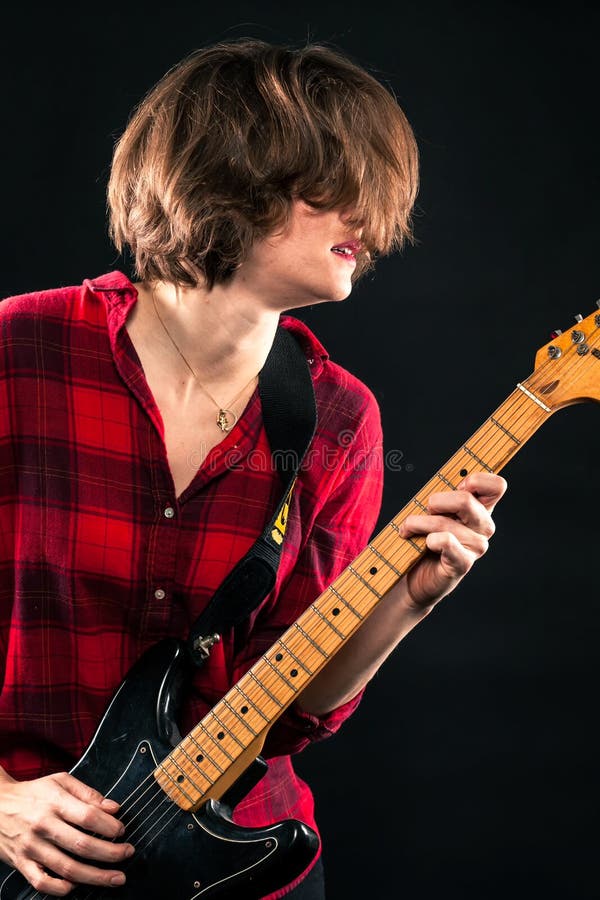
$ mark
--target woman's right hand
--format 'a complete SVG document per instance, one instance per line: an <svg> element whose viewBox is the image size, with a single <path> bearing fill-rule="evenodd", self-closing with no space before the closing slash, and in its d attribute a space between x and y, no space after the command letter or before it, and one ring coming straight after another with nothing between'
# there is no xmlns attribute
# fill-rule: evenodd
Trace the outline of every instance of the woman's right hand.
<svg viewBox="0 0 600 900"><path fill-rule="evenodd" d="M0 859L16 869L39 891L55 896L65 896L77 883L116 888L125 883L125 874L117 868L102 869L73 858L70 854L84 859L117 865L133 854L134 848L129 843L114 843L124 832L124 826L115 816L120 806L65 772L18 783L0 769ZM94 837L84 832L91 832L101 837Z"/></svg>

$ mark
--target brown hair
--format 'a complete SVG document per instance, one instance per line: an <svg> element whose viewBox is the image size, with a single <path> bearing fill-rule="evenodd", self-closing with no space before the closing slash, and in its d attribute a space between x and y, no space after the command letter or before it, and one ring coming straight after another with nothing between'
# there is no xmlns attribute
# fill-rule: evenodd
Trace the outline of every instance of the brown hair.
<svg viewBox="0 0 600 900"><path fill-rule="evenodd" d="M120 254L128 244L134 257L136 275L143 280L161 280L194 287L203 279L209 288L228 279L243 260L252 243L286 224L292 199L298 197L316 208L349 210L349 226L361 226L364 249L354 274L355 279L371 266L371 257L399 248L411 236L410 217L418 185L418 154L413 132L391 92L365 70L337 51L318 43L296 49L245 39L195 50L169 70L138 104L115 148L108 186L109 234Z"/></svg>

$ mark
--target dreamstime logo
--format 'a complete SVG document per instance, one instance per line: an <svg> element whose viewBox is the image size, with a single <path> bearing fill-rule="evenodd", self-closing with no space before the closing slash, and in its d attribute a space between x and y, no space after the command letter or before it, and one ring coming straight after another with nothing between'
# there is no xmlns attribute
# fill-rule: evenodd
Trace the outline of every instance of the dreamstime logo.
<svg viewBox="0 0 600 900"><path fill-rule="evenodd" d="M266 452L260 448L254 448L245 454L236 445L228 450L224 458L225 467L231 470L256 472L275 471L279 469L290 472L296 470L307 471L317 464L325 471L334 471L340 467L358 472L364 469L413 472L414 465L404 461L404 452L397 448L388 449L384 454L381 444L353 449L356 439L357 433L349 429L344 429L337 434L335 444L318 442L318 446L310 446L300 466L297 454L292 450L279 450L272 454ZM188 455L188 465L196 471L203 463L208 455L206 445L202 443ZM223 458L217 455L208 460L209 470L214 471L223 465Z"/></svg>

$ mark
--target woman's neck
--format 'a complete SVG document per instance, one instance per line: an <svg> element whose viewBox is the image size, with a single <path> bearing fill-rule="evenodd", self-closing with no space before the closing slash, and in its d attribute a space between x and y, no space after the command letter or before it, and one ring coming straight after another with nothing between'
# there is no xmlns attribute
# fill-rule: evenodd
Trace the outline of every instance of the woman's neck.
<svg viewBox="0 0 600 900"><path fill-rule="evenodd" d="M279 311L262 306L241 284L234 289L228 286L217 285L210 292L201 288L189 289L159 282L153 289L148 282L134 284L138 292L137 316L144 317L146 335L163 344L163 351L176 355L176 346L199 381L213 386L217 390L221 386L250 381L263 366L272 344L279 319Z"/></svg>

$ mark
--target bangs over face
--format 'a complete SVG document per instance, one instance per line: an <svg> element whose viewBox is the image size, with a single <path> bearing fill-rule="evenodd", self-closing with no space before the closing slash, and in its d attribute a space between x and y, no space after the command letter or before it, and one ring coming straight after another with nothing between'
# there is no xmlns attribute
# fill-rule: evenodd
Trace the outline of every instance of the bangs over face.
<svg viewBox="0 0 600 900"><path fill-rule="evenodd" d="M340 53L319 44L293 49L247 40L196 50L165 74L138 105L115 148L108 188L109 234L120 253L128 245L134 257L136 274L142 280L161 280L194 287L203 281L209 288L232 277L254 242L286 226L292 200L298 198L317 208L343 210L349 227L361 230L364 251L359 258L355 278L368 268L373 257L397 249L411 236L410 217L418 186L418 154L412 130L393 96L380 82Z"/></svg>

